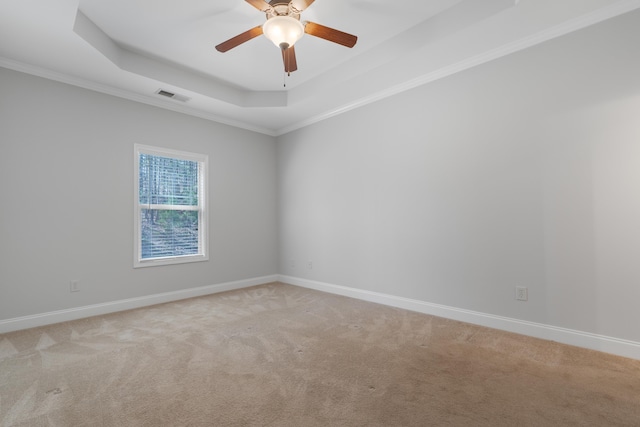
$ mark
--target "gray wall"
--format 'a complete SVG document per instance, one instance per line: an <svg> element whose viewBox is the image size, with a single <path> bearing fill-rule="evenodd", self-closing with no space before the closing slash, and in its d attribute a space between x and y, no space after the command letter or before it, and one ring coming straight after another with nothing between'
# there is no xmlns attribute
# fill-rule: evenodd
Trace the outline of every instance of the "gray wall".
<svg viewBox="0 0 640 427"><path fill-rule="evenodd" d="M635 12L282 136L278 142L279 182L280 274L487 313L631 340L640 341L640 126L640 24ZM529 302L515 302L514 286L529 287Z"/></svg>
<svg viewBox="0 0 640 427"><path fill-rule="evenodd" d="M637 52L640 29L636 12L282 136L277 139L0 68L0 320L279 273L292 276L632 340L639 342L640 256L640 57ZM210 154L210 262L132 269L133 149L134 142ZM524 303L514 301L514 286L529 286L530 300ZM69 280L80 280L81 292L69 294Z"/></svg>
<svg viewBox="0 0 640 427"><path fill-rule="evenodd" d="M276 156L275 138L243 130L0 68L0 320L70 308L263 276L277 273ZM136 143L209 154L210 261L161 267L133 269L133 147ZM69 281L78 279L81 292L69 293Z"/></svg>

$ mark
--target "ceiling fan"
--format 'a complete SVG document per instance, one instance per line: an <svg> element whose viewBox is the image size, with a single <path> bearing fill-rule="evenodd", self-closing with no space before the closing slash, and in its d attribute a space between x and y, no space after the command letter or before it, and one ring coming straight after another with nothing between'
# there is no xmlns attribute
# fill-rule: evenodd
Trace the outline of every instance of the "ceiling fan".
<svg viewBox="0 0 640 427"><path fill-rule="evenodd" d="M263 34L277 46L281 49L285 72L289 74L297 70L297 66L294 45L305 33L317 37L351 48L356 44L357 40L356 36L312 22L300 22L300 13L311 5L315 0L269 0L244 0L255 8L266 13L267 20L262 26L257 26L234 37L216 46L216 51L225 52Z"/></svg>

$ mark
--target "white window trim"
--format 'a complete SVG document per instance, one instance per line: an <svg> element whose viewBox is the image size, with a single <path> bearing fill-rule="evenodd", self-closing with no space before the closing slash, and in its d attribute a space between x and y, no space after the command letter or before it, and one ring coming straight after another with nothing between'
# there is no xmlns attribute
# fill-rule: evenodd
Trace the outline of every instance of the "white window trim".
<svg viewBox="0 0 640 427"><path fill-rule="evenodd" d="M208 182L208 155L192 153L140 144L134 144L134 260L133 267L135 268L208 261L209 257L208 218L208 202L206 193ZM146 154L158 156L169 157L185 160L200 162L198 182L199 186L198 191L198 206L153 205L154 208L184 210L200 210L198 229L199 233L199 253L194 255L187 255L147 259L141 259L142 248L140 220L141 208L148 205L141 205L139 201L139 154Z"/></svg>

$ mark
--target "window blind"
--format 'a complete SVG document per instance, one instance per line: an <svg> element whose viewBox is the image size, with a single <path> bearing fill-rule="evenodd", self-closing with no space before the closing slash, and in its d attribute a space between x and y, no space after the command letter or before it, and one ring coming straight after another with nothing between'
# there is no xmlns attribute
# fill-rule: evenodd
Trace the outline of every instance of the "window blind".
<svg viewBox="0 0 640 427"><path fill-rule="evenodd" d="M199 239L199 228L201 211L199 201L199 163L195 161L165 157L142 153L139 157L139 189L141 253L141 259L172 257L200 254Z"/></svg>

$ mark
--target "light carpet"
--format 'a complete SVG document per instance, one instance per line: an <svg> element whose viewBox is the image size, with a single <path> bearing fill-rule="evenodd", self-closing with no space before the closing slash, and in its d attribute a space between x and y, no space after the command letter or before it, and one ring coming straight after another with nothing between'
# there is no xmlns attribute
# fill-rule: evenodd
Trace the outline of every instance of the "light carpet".
<svg viewBox="0 0 640 427"><path fill-rule="evenodd" d="M610 355L278 283L0 335L0 422L2 426L431 426L640 426L640 361Z"/></svg>

